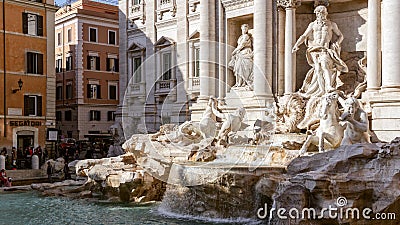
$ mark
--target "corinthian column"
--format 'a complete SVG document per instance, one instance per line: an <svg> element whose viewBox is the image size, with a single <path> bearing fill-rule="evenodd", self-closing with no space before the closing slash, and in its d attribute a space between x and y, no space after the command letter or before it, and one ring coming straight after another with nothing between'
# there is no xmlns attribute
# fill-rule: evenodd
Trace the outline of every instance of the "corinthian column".
<svg viewBox="0 0 400 225"><path fill-rule="evenodd" d="M380 62L381 57L380 53L381 51L379 26L380 24L380 20L381 0L368 0L368 20L367 25L368 23L367 44L367 91L376 91L380 89L381 77Z"/></svg>
<svg viewBox="0 0 400 225"><path fill-rule="evenodd" d="M285 73L284 71L285 77L285 95L291 94L295 91L296 83L296 53L292 53L292 48L296 40L296 19L295 14L296 8L301 2L297 0L278 0L278 5L286 9L285 32Z"/></svg>
<svg viewBox="0 0 400 225"><path fill-rule="evenodd" d="M285 77L285 33L284 35L285 27L285 10L282 6L278 6L278 74L277 81L278 79L277 91L278 95L281 96L284 94Z"/></svg>
<svg viewBox="0 0 400 225"><path fill-rule="evenodd" d="M215 24L212 24L216 21L215 14L215 0L202 0L200 4L200 92L199 101L206 101L211 96L215 96L215 57Z"/></svg>
<svg viewBox="0 0 400 225"><path fill-rule="evenodd" d="M382 48L382 91L389 91L391 92L396 91L400 91L400 29L397 28L400 26L400 0L383 0L382 9L382 33L383 37Z"/></svg>
<svg viewBox="0 0 400 225"><path fill-rule="evenodd" d="M272 26L272 16L273 12L272 1L260 0L254 0L254 44L253 42L254 50L254 65L253 69L254 75L254 91L257 96L264 99L272 98L272 92L271 88L272 80L272 47L272 35L273 31Z"/></svg>

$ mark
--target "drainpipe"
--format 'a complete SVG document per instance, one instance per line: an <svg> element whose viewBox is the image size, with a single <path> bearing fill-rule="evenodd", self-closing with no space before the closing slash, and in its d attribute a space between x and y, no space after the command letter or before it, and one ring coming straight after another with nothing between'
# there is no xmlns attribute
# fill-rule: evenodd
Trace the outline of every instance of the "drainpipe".
<svg viewBox="0 0 400 225"><path fill-rule="evenodd" d="M6 33L5 24L6 26L5 18L6 20L5 13L5 0L3 0L3 22L3 60L4 66L3 70L4 78L3 82L4 102L3 100L4 106L3 104L4 110L4 137L7 137L6 118L6 113L7 115L6 108Z"/></svg>

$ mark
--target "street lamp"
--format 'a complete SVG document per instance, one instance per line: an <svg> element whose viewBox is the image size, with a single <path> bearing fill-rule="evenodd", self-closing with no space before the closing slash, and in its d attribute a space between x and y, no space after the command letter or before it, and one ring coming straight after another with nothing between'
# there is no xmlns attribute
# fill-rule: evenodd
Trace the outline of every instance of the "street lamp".
<svg viewBox="0 0 400 225"><path fill-rule="evenodd" d="M18 85L19 89L13 89L12 92L15 93L21 90L23 85L23 80L22 82L21 77L18 82Z"/></svg>

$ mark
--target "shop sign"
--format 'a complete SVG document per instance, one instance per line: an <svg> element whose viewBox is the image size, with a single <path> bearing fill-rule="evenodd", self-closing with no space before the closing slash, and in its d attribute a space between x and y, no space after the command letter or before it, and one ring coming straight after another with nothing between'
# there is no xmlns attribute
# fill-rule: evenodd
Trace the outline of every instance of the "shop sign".
<svg viewBox="0 0 400 225"><path fill-rule="evenodd" d="M10 126L41 126L41 121L36 121L25 120L21 121L10 121Z"/></svg>

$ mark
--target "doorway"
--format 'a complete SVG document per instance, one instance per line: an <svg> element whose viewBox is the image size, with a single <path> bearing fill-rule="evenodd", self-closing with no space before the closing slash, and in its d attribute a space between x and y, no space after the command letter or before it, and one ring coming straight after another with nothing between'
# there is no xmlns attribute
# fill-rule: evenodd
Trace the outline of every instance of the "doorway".
<svg viewBox="0 0 400 225"><path fill-rule="evenodd" d="M34 144L34 135L18 135L17 140L17 149L21 148L19 147L21 147L24 151L27 147L35 145Z"/></svg>

